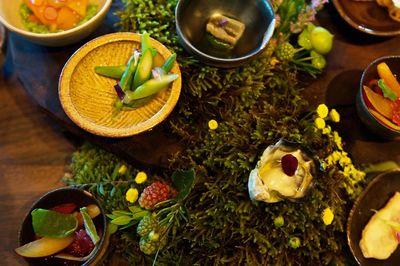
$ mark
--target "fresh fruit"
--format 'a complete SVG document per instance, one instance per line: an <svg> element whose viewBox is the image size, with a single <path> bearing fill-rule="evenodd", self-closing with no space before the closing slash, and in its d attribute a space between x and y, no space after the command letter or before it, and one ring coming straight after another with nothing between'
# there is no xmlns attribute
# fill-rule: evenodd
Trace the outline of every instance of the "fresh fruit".
<svg viewBox="0 0 400 266"><path fill-rule="evenodd" d="M278 46L276 52L276 56L279 60L286 61L290 60L293 58L296 51L294 47L288 42L286 42L279 45Z"/></svg>
<svg viewBox="0 0 400 266"><path fill-rule="evenodd" d="M385 62L381 62L383 63L378 64L377 69L379 77L384 80L387 86L395 93L396 93L397 97L400 97L400 85L397 80L396 78L391 71L388 65Z"/></svg>
<svg viewBox="0 0 400 266"><path fill-rule="evenodd" d="M62 238L52 238L44 237L34 241L28 243L22 246L15 249L16 253L22 256L31 258L44 257L52 255L64 249L70 245L74 240L74 236L70 236Z"/></svg>
<svg viewBox="0 0 400 266"><path fill-rule="evenodd" d="M379 94L372 91L373 90L366 86L364 86L363 89L365 97L364 97L367 101L367 105L369 105L378 112L390 120L393 116L393 110L391 106L391 101L385 98Z"/></svg>
<svg viewBox="0 0 400 266"><path fill-rule="evenodd" d="M152 231L156 229L157 225L158 224L156 219L153 214L149 213L141 219L137 227L137 232L141 237L145 237Z"/></svg>
<svg viewBox="0 0 400 266"><path fill-rule="evenodd" d="M379 113L375 111L372 109L368 108L369 112L380 122L384 125L395 130L396 130L400 131L400 126L397 125L393 123L385 117Z"/></svg>
<svg viewBox="0 0 400 266"><path fill-rule="evenodd" d="M317 26L313 29L310 34L310 41L313 48L316 52L323 55L329 53L332 48L333 38L334 37L329 31L322 27Z"/></svg>
<svg viewBox="0 0 400 266"><path fill-rule="evenodd" d="M163 201L170 199L175 193L175 190L172 188L167 184L159 181L155 181L149 186L144 189L140 196L139 200L139 204L142 208L147 209L153 209L156 204Z"/></svg>
<svg viewBox="0 0 400 266"><path fill-rule="evenodd" d="M80 229L74 233L74 241L66 248L65 252L72 255L79 257L83 257L87 255L92 251L95 246L90 238L84 229Z"/></svg>
<svg viewBox="0 0 400 266"><path fill-rule="evenodd" d="M153 241L147 238L143 237L141 237L139 243L139 247L142 252L148 255L151 255L156 253L158 246L158 241Z"/></svg>
<svg viewBox="0 0 400 266"><path fill-rule="evenodd" d="M322 70L326 65L326 60L324 56L314 51L312 51L311 50L310 55L312 58L312 65L316 68Z"/></svg>

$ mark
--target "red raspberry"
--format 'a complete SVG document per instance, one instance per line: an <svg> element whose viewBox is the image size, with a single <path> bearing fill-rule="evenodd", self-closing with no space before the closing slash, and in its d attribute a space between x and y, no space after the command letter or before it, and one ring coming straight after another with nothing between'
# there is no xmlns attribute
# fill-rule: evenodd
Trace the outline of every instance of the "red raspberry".
<svg viewBox="0 0 400 266"><path fill-rule="evenodd" d="M66 253L79 257L83 257L89 254L93 250L94 246L94 245L92 241L84 229L79 229L81 230L75 231L74 240L65 250Z"/></svg>
<svg viewBox="0 0 400 266"><path fill-rule="evenodd" d="M176 191L167 184L159 181L155 181L149 186L144 189L140 196L139 200L139 204L142 208L147 209L153 209L156 204L163 201L167 200L175 196L176 196Z"/></svg>

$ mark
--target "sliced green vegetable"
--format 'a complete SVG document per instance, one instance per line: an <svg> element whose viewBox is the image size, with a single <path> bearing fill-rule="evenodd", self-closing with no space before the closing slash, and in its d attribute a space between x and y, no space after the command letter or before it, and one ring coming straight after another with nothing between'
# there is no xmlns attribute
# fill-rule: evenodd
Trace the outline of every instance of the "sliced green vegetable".
<svg viewBox="0 0 400 266"><path fill-rule="evenodd" d="M94 70L95 70L95 74L96 73L103 76L115 79L120 79L122 76L127 66L128 65L121 65L117 66L96 66Z"/></svg>
<svg viewBox="0 0 400 266"><path fill-rule="evenodd" d="M152 50L146 49L148 50L144 51L142 57L140 58L138 66L134 76L133 84L133 88L131 85L131 90L134 90L141 85L147 81L150 77L153 64L153 57L151 51Z"/></svg>
<svg viewBox="0 0 400 266"><path fill-rule="evenodd" d="M206 38L212 47L218 50L223 51L228 51L232 49L233 47L231 44L227 43L224 42L216 38L212 35L210 33L206 33Z"/></svg>
<svg viewBox="0 0 400 266"><path fill-rule="evenodd" d="M387 86L387 85L383 79L379 79L378 81L378 85L380 89L381 88L384 98L385 97L391 100L392 101L396 101L397 99L397 95L391 90L389 86Z"/></svg>
<svg viewBox="0 0 400 266"><path fill-rule="evenodd" d="M151 79L147 81L142 85L136 88L136 90L132 92L133 91L127 91L124 99L124 103L128 104L133 101L131 100L141 99L157 93L168 86L171 82L178 78L178 74L171 74L162 76L158 79Z"/></svg>
<svg viewBox="0 0 400 266"><path fill-rule="evenodd" d="M92 241L95 246L100 240L100 238L96 230L96 228L93 222L93 221L89 215L86 207L83 207L79 209L82 216L84 223L86 233L88 234Z"/></svg>
<svg viewBox="0 0 400 266"><path fill-rule="evenodd" d="M130 89L133 79L135 73L139 63L140 54L139 52L135 50L134 53L129 60L128 63L127 67L124 72L119 83L121 88L123 91L128 90Z"/></svg>
<svg viewBox="0 0 400 266"><path fill-rule="evenodd" d="M129 110L130 109L135 109L140 107L147 103L152 99L153 99L153 95L150 95L150 96L143 98L130 101L129 104L126 104L121 108Z"/></svg>
<svg viewBox="0 0 400 266"><path fill-rule="evenodd" d="M174 53L170 55L161 67L165 72L165 73L169 73L171 70L176 60L176 53Z"/></svg>
<svg viewBox="0 0 400 266"><path fill-rule="evenodd" d="M141 42L141 49L143 54L148 48L151 52L153 57L155 57L157 53L156 49L152 47L151 42L150 35L146 32L145 31L142 35Z"/></svg>
<svg viewBox="0 0 400 266"><path fill-rule="evenodd" d="M33 229L36 235L46 237L58 238L62 238L71 235L75 231L78 226L78 221L73 214L65 214L50 210L38 208L39 209L35 209L31 212Z"/></svg>

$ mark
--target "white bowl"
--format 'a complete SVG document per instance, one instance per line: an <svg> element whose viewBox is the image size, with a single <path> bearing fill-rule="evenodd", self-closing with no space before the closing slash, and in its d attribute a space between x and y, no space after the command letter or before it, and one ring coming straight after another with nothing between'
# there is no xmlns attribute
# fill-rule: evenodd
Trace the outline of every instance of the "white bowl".
<svg viewBox="0 0 400 266"><path fill-rule="evenodd" d="M29 40L35 43L48 46L62 46L74 43L79 41L86 37L96 29L102 22L111 5L112 0L89 0L89 3L98 5L98 11L95 16L84 23L71 29L54 33L34 33L29 31L24 27L20 13L20 6L24 0L0 0L0 22L11 31L16 33Z"/></svg>

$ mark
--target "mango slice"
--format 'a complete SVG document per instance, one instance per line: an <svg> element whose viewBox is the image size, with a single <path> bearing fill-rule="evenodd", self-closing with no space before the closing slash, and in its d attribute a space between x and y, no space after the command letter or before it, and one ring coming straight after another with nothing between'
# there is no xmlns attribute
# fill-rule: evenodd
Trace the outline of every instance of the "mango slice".
<svg viewBox="0 0 400 266"><path fill-rule="evenodd" d="M382 115L389 119L389 120L392 119L393 115L393 110L391 106L391 101L387 99L379 94L374 92L373 90L366 86L363 87L365 95L365 96L373 108Z"/></svg>
<svg viewBox="0 0 400 266"><path fill-rule="evenodd" d="M384 80L388 87L395 93L396 93L397 97L400 97L400 85L397 80L396 78L391 71L388 65L384 62L378 64L377 69L379 77Z"/></svg>
<svg viewBox="0 0 400 266"><path fill-rule="evenodd" d="M73 236L69 236L64 238L52 238L44 237L34 241L28 243L22 246L15 249L16 253L24 257L34 258L50 256L66 248L73 242L74 238Z"/></svg>
<svg viewBox="0 0 400 266"><path fill-rule="evenodd" d="M400 131L400 126L397 125L393 123L389 120L383 116L379 113L371 109L368 109L371 114L378 120L383 124L388 127L392 129Z"/></svg>

